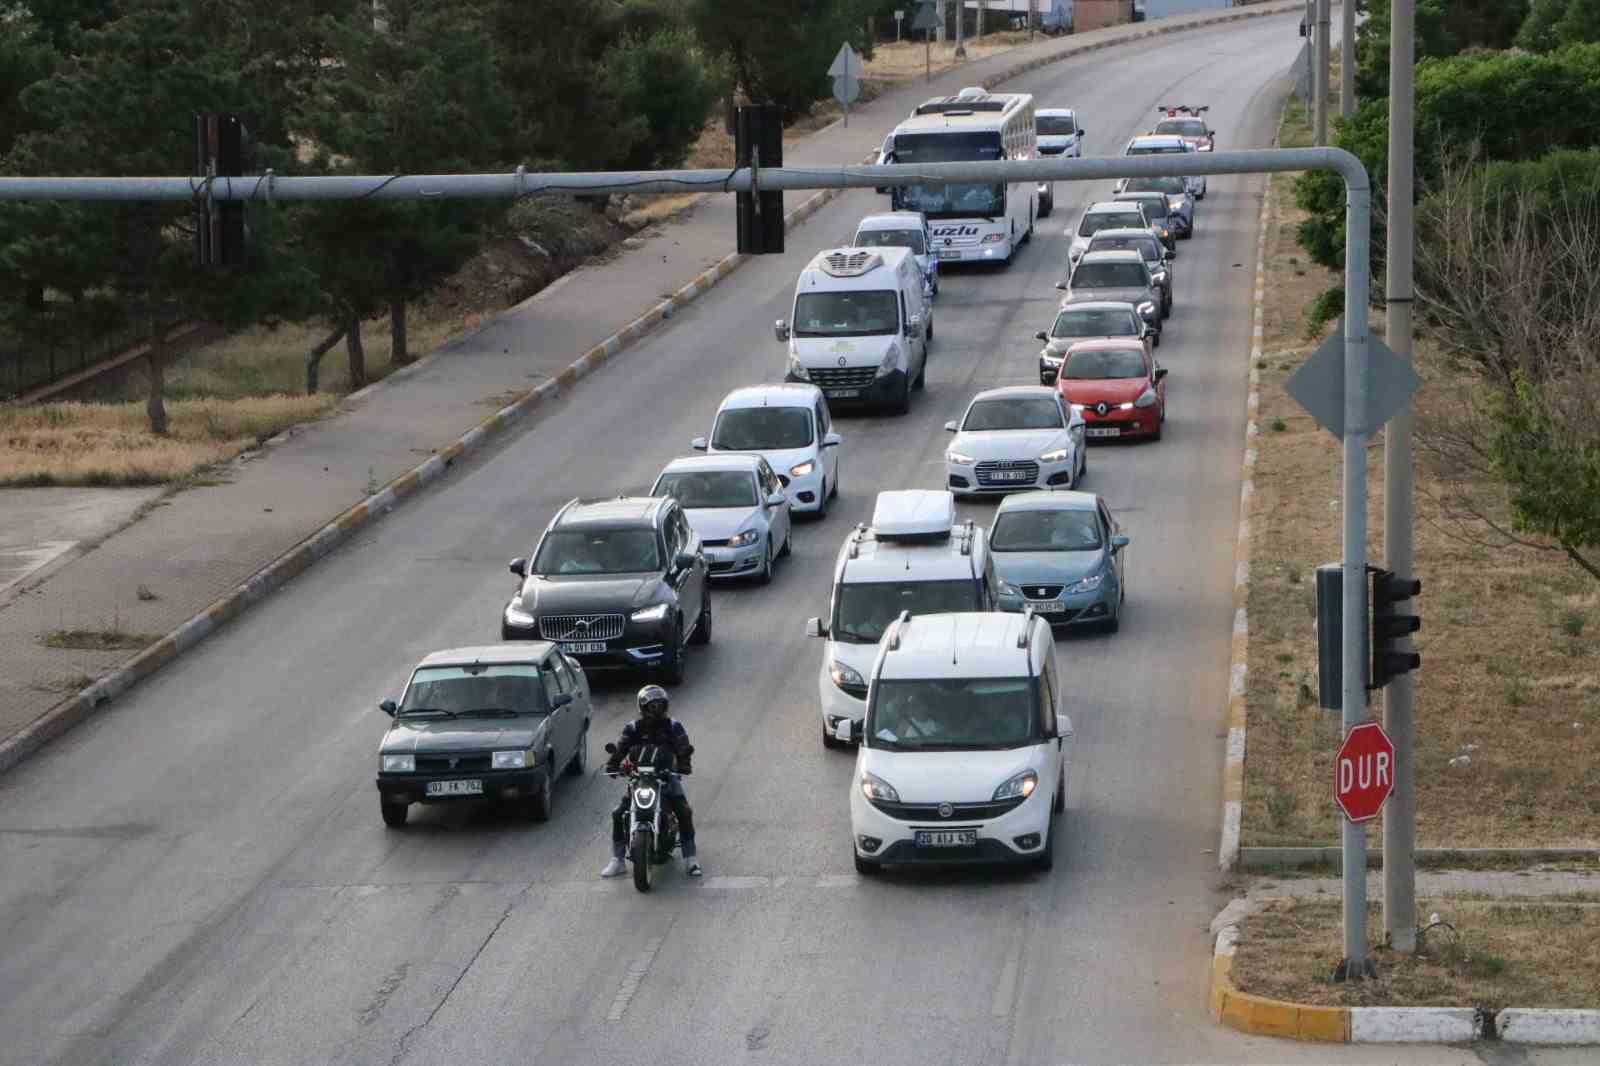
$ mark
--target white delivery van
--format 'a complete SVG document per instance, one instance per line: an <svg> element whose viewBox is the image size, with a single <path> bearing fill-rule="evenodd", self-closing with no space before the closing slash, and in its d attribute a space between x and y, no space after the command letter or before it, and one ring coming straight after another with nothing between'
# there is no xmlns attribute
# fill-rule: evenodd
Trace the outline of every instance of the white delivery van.
<svg viewBox="0 0 1600 1066"><path fill-rule="evenodd" d="M827 640L818 681L824 746L840 747L833 734L840 721L860 720L865 712L866 681L882 635L890 623L907 610L913 614L998 610L998 591L984 529L971 522L955 523L953 494L943 490L884 491L878 494L871 525L859 525L850 533L837 556L827 617L807 620L806 634Z"/></svg>
<svg viewBox="0 0 1600 1066"><path fill-rule="evenodd" d="M885 406L899 414L908 411L911 389L923 387L927 349L933 335L932 311L924 294L923 275L914 255L905 247L834 248L817 255L801 273L796 288L791 322L779 319L775 327L776 336L788 347L786 382L808 382L821 388L830 405L859 403Z"/></svg>
<svg viewBox="0 0 1600 1066"><path fill-rule="evenodd" d="M911 251L924 275L925 295L931 298L938 294L938 258L932 246L931 232L926 217L919 211L897 211L870 215L861 219L851 243L852 247L903 247Z"/></svg>

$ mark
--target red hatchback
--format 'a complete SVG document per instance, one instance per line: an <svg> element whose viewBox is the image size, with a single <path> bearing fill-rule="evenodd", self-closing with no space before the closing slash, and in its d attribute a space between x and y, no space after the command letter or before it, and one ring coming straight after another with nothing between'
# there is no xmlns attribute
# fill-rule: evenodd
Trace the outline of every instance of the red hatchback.
<svg viewBox="0 0 1600 1066"><path fill-rule="evenodd" d="M1165 383L1167 372L1137 339L1102 339L1074 343L1066 350L1056 387L1065 400L1080 409L1087 426L1087 438L1148 437L1159 441L1166 414Z"/></svg>

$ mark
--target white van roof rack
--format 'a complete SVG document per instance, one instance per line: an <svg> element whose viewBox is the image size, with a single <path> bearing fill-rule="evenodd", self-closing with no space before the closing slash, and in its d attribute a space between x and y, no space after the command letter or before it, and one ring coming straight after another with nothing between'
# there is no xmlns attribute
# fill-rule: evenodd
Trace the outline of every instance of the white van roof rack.
<svg viewBox="0 0 1600 1066"><path fill-rule="evenodd" d="M899 650L902 627L909 626L912 617L909 609L903 609L898 618L891 624L887 648L892 651Z"/></svg>
<svg viewBox="0 0 1600 1066"><path fill-rule="evenodd" d="M851 277L860 276L885 264L882 257L878 252L853 249L842 249L827 253L823 256L821 266L826 273L835 277Z"/></svg>
<svg viewBox="0 0 1600 1066"><path fill-rule="evenodd" d="M891 490L878 493L870 527L877 539L887 541L949 539L955 527L953 494L947 490Z"/></svg>

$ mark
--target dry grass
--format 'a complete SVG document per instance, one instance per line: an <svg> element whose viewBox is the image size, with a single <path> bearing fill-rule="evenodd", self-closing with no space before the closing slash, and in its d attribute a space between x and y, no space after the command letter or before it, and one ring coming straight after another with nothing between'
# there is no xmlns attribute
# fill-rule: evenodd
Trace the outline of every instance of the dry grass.
<svg viewBox="0 0 1600 1066"><path fill-rule="evenodd" d="M100 630L82 629L49 631L40 637L39 642L49 648L66 650L101 651L139 650L161 639L159 634L132 633L119 629Z"/></svg>
<svg viewBox="0 0 1600 1066"><path fill-rule="evenodd" d="M1421 847L1594 846L1600 836L1600 661L1592 634L1600 624L1600 587L1556 556L1529 550L1480 547L1446 535L1427 480L1419 474L1415 542L1416 569L1425 589L1415 605L1425 624L1417 640L1424 664L1417 676L1417 838ZM1314 617L1314 570L1340 558L1340 447L1283 389L1287 379L1321 339L1305 340L1305 307L1338 278L1307 262L1293 238L1301 214L1294 205L1292 175L1275 176L1275 212L1268 238L1268 288L1252 520L1248 717L1243 842L1246 846L1335 843L1340 823L1331 796L1333 756L1340 740L1338 714L1318 709ZM1370 553L1374 563L1382 561L1382 436L1369 449ZM1441 396L1450 377L1425 341L1418 341L1418 367ZM1303 109L1293 104L1286 115L1283 143L1304 139Z"/></svg>
<svg viewBox="0 0 1600 1066"><path fill-rule="evenodd" d="M1349 1006L1471 1006L1493 1011L1507 1007L1592 1008L1600 1001L1600 954L1592 949L1600 940L1600 907L1572 902L1465 901L1451 898L1418 900L1420 914L1438 913L1455 931L1439 926L1424 933L1415 956L1401 956L1374 944L1372 954L1379 975L1376 980L1333 984L1330 976L1342 956L1341 906L1337 901L1275 900L1243 922L1231 973L1235 986L1250 993L1306 1004ZM1368 930L1382 931L1381 909L1376 903L1370 907Z"/></svg>
<svg viewBox="0 0 1600 1066"><path fill-rule="evenodd" d="M16 487L59 485L124 486L162 484L188 477L203 467L229 459L294 424L321 416L335 405L334 396L301 397L279 395L239 400L191 400L168 403L169 435L163 438L150 436L142 403L99 404L69 403L0 408L0 485Z"/></svg>
<svg viewBox="0 0 1600 1066"><path fill-rule="evenodd" d="M927 46L919 39L875 44L873 58L866 63L863 77L893 80L907 80L925 75L930 59L932 73L938 73L962 64L954 56L954 40L940 44L935 42ZM969 63L1028 43L1029 34L1025 30L986 34L981 38L968 39L964 43L967 54L965 62ZM1043 35L1036 35L1035 40L1044 40Z"/></svg>

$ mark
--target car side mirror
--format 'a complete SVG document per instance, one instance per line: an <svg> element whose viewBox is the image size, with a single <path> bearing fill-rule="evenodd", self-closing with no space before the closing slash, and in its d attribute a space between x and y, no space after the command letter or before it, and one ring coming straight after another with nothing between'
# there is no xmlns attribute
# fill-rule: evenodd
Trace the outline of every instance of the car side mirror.
<svg viewBox="0 0 1600 1066"><path fill-rule="evenodd" d="M570 693L558 693L550 699L550 705L552 710L556 710L567 706L573 703L575 697Z"/></svg>
<svg viewBox="0 0 1600 1066"><path fill-rule="evenodd" d="M674 567L678 570L685 570L690 568L696 563L697 555L686 552L679 552L674 558Z"/></svg>
<svg viewBox="0 0 1600 1066"><path fill-rule="evenodd" d="M1175 253L1169 250L1164 250L1160 259L1164 263L1171 263L1175 258Z"/></svg>
<svg viewBox="0 0 1600 1066"><path fill-rule="evenodd" d="M1159 367L1155 369L1154 376L1156 381L1160 381L1166 378L1168 374L1168 368L1164 367Z"/></svg>
<svg viewBox="0 0 1600 1066"><path fill-rule="evenodd" d="M525 558L519 557L510 561L509 566L509 571L519 577L526 577L527 561Z"/></svg>
<svg viewBox="0 0 1600 1066"><path fill-rule="evenodd" d="M774 328L776 339L780 342L787 342L790 338L790 328L788 323L783 319L777 319Z"/></svg>
<svg viewBox="0 0 1600 1066"><path fill-rule="evenodd" d="M1130 542L1129 537L1125 535L1118 534L1113 536L1111 540L1111 544L1113 552L1117 552L1128 546Z"/></svg>
<svg viewBox="0 0 1600 1066"><path fill-rule="evenodd" d="M1054 286L1055 289L1062 291L1066 291L1068 287L1065 282L1058 281Z"/></svg>
<svg viewBox="0 0 1600 1066"><path fill-rule="evenodd" d="M607 742L604 746L604 751L609 754L616 754L617 750L615 743Z"/></svg>
<svg viewBox="0 0 1600 1066"><path fill-rule="evenodd" d="M836 432L829 431L824 437L822 442L824 448L836 447L842 444L842 437Z"/></svg>
<svg viewBox="0 0 1600 1066"><path fill-rule="evenodd" d="M1056 735L1061 738L1071 738L1074 734L1073 725L1069 716L1062 713L1056 713Z"/></svg>
<svg viewBox="0 0 1600 1066"><path fill-rule="evenodd" d="M947 421L944 425L945 432L956 433L958 429L956 421Z"/></svg>
<svg viewBox="0 0 1600 1066"><path fill-rule="evenodd" d="M1034 336L1038 340L1047 342L1049 338L1046 332L1042 330L1036 332Z"/></svg>
<svg viewBox="0 0 1600 1066"><path fill-rule="evenodd" d="M851 719L846 718L841 720L835 725L834 732L834 738L842 743L848 744L853 742L853 728L854 724Z"/></svg>
<svg viewBox="0 0 1600 1066"><path fill-rule="evenodd" d="M691 440L690 444L692 449L702 451L706 451L708 447L708 442L706 437L696 437Z"/></svg>
<svg viewBox="0 0 1600 1066"><path fill-rule="evenodd" d="M780 491L772 494L766 499L765 503L768 508L777 508L782 506L787 500L786 494Z"/></svg>
<svg viewBox="0 0 1600 1066"><path fill-rule="evenodd" d="M397 710L397 703L392 699L384 699L378 705L380 710L392 717L396 716Z"/></svg>
<svg viewBox="0 0 1600 1066"><path fill-rule="evenodd" d="M809 637L816 637L820 638L827 637L829 632L828 628L819 617L814 616L807 619L805 626L805 635Z"/></svg>
<svg viewBox="0 0 1600 1066"><path fill-rule="evenodd" d="M909 315L906 320L904 331L907 337L915 336L922 329L922 320L921 316L915 315Z"/></svg>

